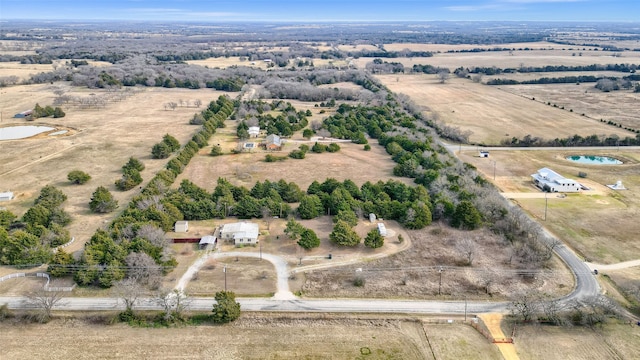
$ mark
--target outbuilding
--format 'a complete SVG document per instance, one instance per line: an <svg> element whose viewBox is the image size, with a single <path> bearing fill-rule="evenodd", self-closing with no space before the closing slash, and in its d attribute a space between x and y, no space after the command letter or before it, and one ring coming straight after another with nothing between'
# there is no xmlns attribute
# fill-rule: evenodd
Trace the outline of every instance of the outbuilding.
<svg viewBox="0 0 640 360"><path fill-rule="evenodd" d="M280 150L282 146L282 142L280 137L279 136L274 134L269 134L271 135L268 135L265 142L266 144L266 149L269 150Z"/></svg>
<svg viewBox="0 0 640 360"><path fill-rule="evenodd" d="M7 192L1 192L0 195L0 201L9 201L13 200L14 196L13 192L9 191Z"/></svg>
<svg viewBox="0 0 640 360"><path fill-rule="evenodd" d="M537 173L531 175L534 183L537 187L546 192L578 192L582 188L581 184L574 180L565 178L549 168L540 168Z"/></svg>
<svg viewBox="0 0 640 360"><path fill-rule="evenodd" d="M202 237L199 242L199 248L202 249L203 249L210 245L214 248L217 242L217 238L216 237L211 235L207 235L207 236Z"/></svg>
<svg viewBox="0 0 640 360"><path fill-rule="evenodd" d="M174 230L177 233L181 233L188 232L188 221L178 221L175 223Z"/></svg>
<svg viewBox="0 0 640 360"><path fill-rule="evenodd" d="M378 223L377 225L379 233L382 237L386 237L387 235L387 230L385 225L383 224L385 223Z"/></svg>

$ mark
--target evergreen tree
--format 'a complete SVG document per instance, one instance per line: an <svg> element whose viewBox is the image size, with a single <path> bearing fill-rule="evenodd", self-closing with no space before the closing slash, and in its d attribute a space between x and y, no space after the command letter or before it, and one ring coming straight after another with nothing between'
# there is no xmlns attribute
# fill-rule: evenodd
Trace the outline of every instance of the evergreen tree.
<svg viewBox="0 0 640 360"><path fill-rule="evenodd" d="M231 322L235 320L239 317L241 313L240 304L235 301L235 293L228 291L220 291L215 294L215 298L216 302L213 306L213 321L216 323L226 323Z"/></svg>
<svg viewBox="0 0 640 360"><path fill-rule="evenodd" d="M347 246L355 246L359 244L361 240L357 233L345 222L340 220L335 225L329 237L332 242L338 245Z"/></svg>
<svg viewBox="0 0 640 360"><path fill-rule="evenodd" d="M482 219L480 213L474 205L468 200L464 200L459 203L455 208L452 218L451 224L453 227L471 230L475 229L481 225Z"/></svg>
<svg viewBox="0 0 640 360"><path fill-rule="evenodd" d="M69 172L67 176L68 180L75 184L83 184L90 180L91 176L84 172L79 170L74 170L70 172Z"/></svg>
<svg viewBox="0 0 640 360"><path fill-rule="evenodd" d="M364 245L370 248L379 248L383 246L384 244L384 239L377 228L370 231L369 231L364 241Z"/></svg>
<svg viewBox="0 0 640 360"><path fill-rule="evenodd" d="M309 249L319 247L320 245L320 240L314 231L310 229L306 228L305 228L300 235L300 238L297 243L299 245L305 249Z"/></svg>
<svg viewBox="0 0 640 360"><path fill-rule="evenodd" d="M91 211L97 213L107 213L112 211L117 208L117 201L113 197L111 193L104 187L100 185L93 194L91 200L89 204Z"/></svg>

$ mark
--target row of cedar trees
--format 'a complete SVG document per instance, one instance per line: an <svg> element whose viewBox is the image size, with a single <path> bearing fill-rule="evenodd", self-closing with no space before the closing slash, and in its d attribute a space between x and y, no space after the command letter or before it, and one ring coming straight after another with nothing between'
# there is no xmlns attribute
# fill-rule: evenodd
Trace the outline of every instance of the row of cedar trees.
<svg viewBox="0 0 640 360"><path fill-rule="evenodd" d="M163 247L153 243L136 233L145 226L152 225L168 232L176 221L183 219L182 213L166 197L167 190L198 150L207 145L207 141L215 132L217 128L224 126L224 122L234 110L234 102L225 96L221 96L216 100L211 102L207 108L200 113L206 119L201 128L182 149L174 149L180 151L167 164L166 169L159 171L138 196L134 197L127 208L105 229L99 229L85 245L85 250L81 258L76 261L68 254L60 250L49 264L49 272L55 276L66 276L73 275L76 282L81 285L95 285L103 287L111 287L114 282L121 280L127 276L125 258L132 252L144 253L151 257L164 271L168 271L177 265L175 259L165 251ZM165 136L163 142L171 141L172 137Z"/></svg>

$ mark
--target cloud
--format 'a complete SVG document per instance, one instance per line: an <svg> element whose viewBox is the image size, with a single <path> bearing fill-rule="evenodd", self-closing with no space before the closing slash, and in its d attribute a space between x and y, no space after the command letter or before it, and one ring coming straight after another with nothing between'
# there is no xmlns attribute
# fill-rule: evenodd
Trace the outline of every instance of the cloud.
<svg viewBox="0 0 640 360"><path fill-rule="evenodd" d="M516 6L520 9L523 8L518 6L528 5L557 3L572 3L589 1L591 0L496 0L496 1L475 5L460 5L443 7L447 10L457 12L470 12L486 10L513 10Z"/></svg>
<svg viewBox="0 0 640 360"><path fill-rule="evenodd" d="M128 11L139 14L140 16L151 17L158 17L174 19L182 19L186 20L191 19L197 20L198 19L215 17L218 18L235 18L246 17L250 14L231 12L217 12L197 11L174 8L130 8Z"/></svg>

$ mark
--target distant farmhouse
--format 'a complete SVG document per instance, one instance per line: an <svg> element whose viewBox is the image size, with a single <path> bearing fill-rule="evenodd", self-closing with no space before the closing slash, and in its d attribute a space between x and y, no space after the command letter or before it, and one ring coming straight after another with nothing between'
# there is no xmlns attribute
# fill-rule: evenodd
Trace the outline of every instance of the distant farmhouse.
<svg viewBox="0 0 640 360"><path fill-rule="evenodd" d="M248 129L248 133L250 138L255 138L259 136L260 132L260 127L256 126L250 126Z"/></svg>
<svg viewBox="0 0 640 360"><path fill-rule="evenodd" d="M14 195L13 192L9 191L5 192L0 192L0 201L10 201L14 199Z"/></svg>
<svg viewBox="0 0 640 360"><path fill-rule="evenodd" d="M543 168L538 170L536 174L532 174L531 176L535 185L542 190L546 192L577 192L581 190L582 186L581 184L574 180L565 178L552 170L547 168Z"/></svg>
<svg viewBox="0 0 640 360"><path fill-rule="evenodd" d="M219 237L224 240L229 242L233 241L235 245L245 245L256 244L258 243L259 227L257 223L245 222L238 222L236 223L232 223L226 224L221 227Z"/></svg>
<svg viewBox="0 0 640 360"><path fill-rule="evenodd" d="M282 142L280 137L278 135L272 134L267 136L265 141L266 149L269 150L280 150L282 146Z"/></svg>

